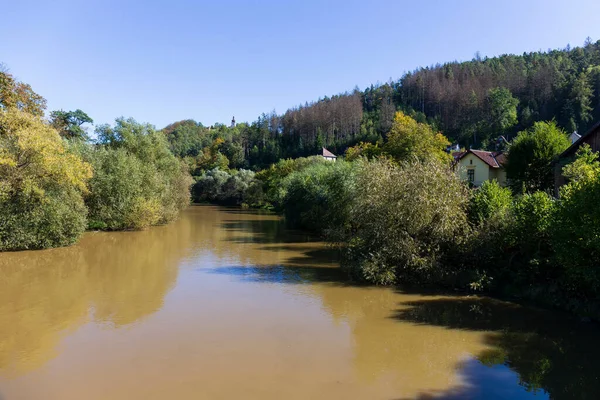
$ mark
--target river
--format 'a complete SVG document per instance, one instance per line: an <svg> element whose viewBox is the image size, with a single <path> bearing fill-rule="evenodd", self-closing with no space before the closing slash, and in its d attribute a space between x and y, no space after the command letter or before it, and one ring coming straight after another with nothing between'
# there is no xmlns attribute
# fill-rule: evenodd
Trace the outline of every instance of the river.
<svg viewBox="0 0 600 400"><path fill-rule="evenodd" d="M0 400L243 399L597 399L600 393L599 328L567 316L480 297L430 293L352 284L339 267L335 252L305 233L286 230L277 215L208 206L195 206L187 209L176 223L138 232L87 232L77 245L66 248L0 254Z"/></svg>

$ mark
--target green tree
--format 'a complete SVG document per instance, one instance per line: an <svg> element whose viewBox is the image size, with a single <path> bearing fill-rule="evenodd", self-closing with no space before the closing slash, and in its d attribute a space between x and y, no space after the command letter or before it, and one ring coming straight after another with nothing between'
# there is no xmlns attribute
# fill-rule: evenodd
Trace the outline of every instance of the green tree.
<svg viewBox="0 0 600 400"><path fill-rule="evenodd" d="M53 111L50 115L50 123L59 133L63 138L72 139L76 138L81 139L88 139L86 130L81 126L86 123L92 124L93 121L86 113L79 109L73 111L65 111L61 110L57 111Z"/></svg>
<svg viewBox="0 0 600 400"><path fill-rule="evenodd" d="M390 284L409 281L425 282L430 281L438 282L452 275L451 263L446 263L448 254L468 236L469 228L465 211L468 199L467 188L445 164L434 159L423 162L415 160L403 162L398 165L387 160L380 160L373 162L361 162L349 211L345 250L346 264L362 278L378 284Z"/></svg>
<svg viewBox="0 0 600 400"><path fill-rule="evenodd" d="M510 145L505 167L509 181L514 190L518 192L523 188L530 192L538 190L550 190L553 186L553 171L552 164L558 155L568 148L570 143L565 132L557 126L553 120L549 122L536 122L531 129L520 132Z"/></svg>
<svg viewBox="0 0 600 400"><path fill-rule="evenodd" d="M0 110L0 251L6 250L32 249L62 246L74 243L84 231L86 224L86 210L83 203L82 194L87 192L87 182L92 174L91 167L75 154L71 153L56 131L34 115L20 111L16 108L11 108L5 111Z"/></svg>
<svg viewBox="0 0 600 400"><path fill-rule="evenodd" d="M516 125L518 121L517 114L517 107L520 101L514 97L509 89L499 87L488 90L487 99L487 117L483 122L484 126L482 131L487 132L487 137L479 140L490 139L505 134L508 129Z"/></svg>
<svg viewBox="0 0 600 400"><path fill-rule="evenodd" d="M191 180L187 165L172 154L164 134L155 130L151 125L138 123L132 119L119 118L114 126L104 125L97 127L96 131L100 146L88 147L84 149L84 155L92 163L96 174L90 182L90 194L86 199L90 215L91 228L116 230L121 229L141 229L151 225L166 223L175 220L182 208L189 204Z"/></svg>

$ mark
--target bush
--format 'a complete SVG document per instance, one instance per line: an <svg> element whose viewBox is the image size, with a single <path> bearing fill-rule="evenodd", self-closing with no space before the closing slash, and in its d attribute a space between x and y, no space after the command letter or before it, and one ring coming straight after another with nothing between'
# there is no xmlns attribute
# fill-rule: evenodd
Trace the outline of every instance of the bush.
<svg viewBox="0 0 600 400"><path fill-rule="evenodd" d="M289 226L331 235L343 228L347 224L349 207L354 191L354 164L342 161L318 163L308 166L301 170L293 173L284 179L281 185L283 199L282 203L285 219Z"/></svg>
<svg viewBox="0 0 600 400"><path fill-rule="evenodd" d="M282 211L282 204L285 194L283 191L282 182L286 177L294 172L300 171L312 165L326 163L330 162L318 156L303 158L281 160L256 174L256 179L262 182L262 190L265 197L265 201L272 205L277 211Z"/></svg>
<svg viewBox="0 0 600 400"><path fill-rule="evenodd" d="M255 172L243 169L230 171L222 170L217 167L196 178L196 182L192 189L194 202L212 202L227 205L244 205L261 206L263 202L262 185L255 178Z"/></svg>
<svg viewBox="0 0 600 400"><path fill-rule="evenodd" d="M75 243L86 229L87 223L86 216L87 212L81 194L73 188L58 188L56 189L47 189L42 197L32 196L25 194L16 195L8 201L0 201L0 251L13 250L38 249L65 246Z"/></svg>
<svg viewBox="0 0 600 400"><path fill-rule="evenodd" d="M79 147L83 155L93 166L96 175L90 180L90 194L85 198L89 210L90 228L111 230L140 229L153 225L167 223L177 218L179 211L189 203L191 179L184 163L173 156L169 149L164 135L155 131L151 126L139 124L132 120L118 119L114 128L107 126L100 126L97 131L101 144L95 147L87 146Z"/></svg>
<svg viewBox="0 0 600 400"><path fill-rule="evenodd" d="M444 164L433 160L422 162L414 161L402 163L398 166L389 161L381 160L372 163L362 162L356 179L356 189L348 217L351 226L346 232L346 257L350 266L363 278L379 284L390 284L402 281L439 281L455 271L446 268L445 259L455 246L459 246L469 230L466 209L468 198L467 189Z"/></svg>
<svg viewBox="0 0 600 400"><path fill-rule="evenodd" d="M557 260L565 269L567 289L576 297L593 298L597 299L600 292L600 208L597 203L600 198L600 170L567 185L561 189L561 198L558 204L555 221L552 231L552 238Z"/></svg>
<svg viewBox="0 0 600 400"><path fill-rule="evenodd" d="M83 204L82 194L87 190L86 184L91 175L91 167L69 150L56 131L34 116L14 109L0 112L0 251L11 250L34 249L62 246L74 243L84 231L86 224L86 210Z"/></svg>
<svg viewBox="0 0 600 400"><path fill-rule="evenodd" d="M501 187L495 179L491 181L486 181L477 189L472 192L469 207L469 218L471 222L478 225L492 219L505 218L509 210L512 203L512 195L510 189Z"/></svg>

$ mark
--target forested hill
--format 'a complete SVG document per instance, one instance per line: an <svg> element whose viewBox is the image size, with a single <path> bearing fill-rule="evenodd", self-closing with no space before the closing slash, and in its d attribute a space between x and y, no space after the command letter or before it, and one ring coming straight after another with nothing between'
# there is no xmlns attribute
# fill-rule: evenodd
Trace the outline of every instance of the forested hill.
<svg viewBox="0 0 600 400"><path fill-rule="evenodd" d="M396 110L401 110L422 122L427 122L443 132L447 137L463 146L491 147L493 139L501 135L512 138L515 133L530 126L536 121L553 119L568 132L578 130L581 134L595 121L600 119L600 41L593 43L588 39L582 47L486 58L478 58L465 62L452 62L419 69L406 74L396 81L321 99L315 102L291 109L282 115L264 114L251 124L239 124L234 128L222 125L208 129L192 121L177 123L165 128L174 149L181 156L196 156L202 148L213 143L216 138L221 138L223 150L230 162L229 167L258 166L273 162L280 158L310 155L325 146L336 152L343 152L345 148L360 141L375 141L386 135L390 128Z"/></svg>

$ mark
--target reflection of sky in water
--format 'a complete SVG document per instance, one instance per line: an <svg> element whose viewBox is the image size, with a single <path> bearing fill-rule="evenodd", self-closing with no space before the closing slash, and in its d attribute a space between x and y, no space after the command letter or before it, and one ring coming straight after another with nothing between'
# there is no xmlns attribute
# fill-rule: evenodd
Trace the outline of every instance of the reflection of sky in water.
<svg viewBox="0 0 600 400"><path fill-rule="evenodd" d="M486 366L477 360L472 358L465 361L463 366L460 371L460 376L464 383L464 387L461 389L437 395L432 396L433 399L452 400L466 399L475 400L483 399L488 400L499 400L510 399L517 400L534 399L538 400L549 399L548 394L541 389L528 391L521 384L518 374L505 365Z"/></svg>
<svg viewBox="0 0 600 400"><path fill-rule="evenodd" d="M314 399L449 400L468 399L597 399L600 386L597 339L600 333L597 325L578 323L551 313L483 297L428 293L418 289L372 287L348 280L347 272L340 269L336 251L303 234L286 230L276 216L203 206L190 208L176 223L139 232L88 233L75 247L0 255L0 400L55 398L63 400L112 400L181 398Z"/></svg>

